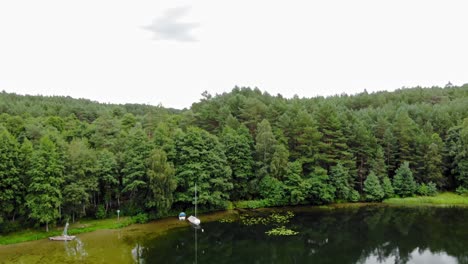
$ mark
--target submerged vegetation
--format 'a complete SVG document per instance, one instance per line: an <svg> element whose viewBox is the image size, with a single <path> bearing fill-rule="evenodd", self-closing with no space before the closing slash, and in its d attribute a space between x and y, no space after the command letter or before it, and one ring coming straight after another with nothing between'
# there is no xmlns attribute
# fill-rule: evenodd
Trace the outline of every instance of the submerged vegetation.
<svg viewBox="0 0 468 264"><path fill-rule="evenodd" d="M439 191L456 191L461 194L468 191L468 85L458 87L401 89L394 92L363 93L351 96L345 95L327 97L286 99L280 95L274 96L256 89L235 87L231 92L213 96L207 93L189 109L180 110L168 109L159 106L102 104L82 99L77 100L66 97L22 96L0 92L0 233L13 232L26 227L48 227L92 217L100 219L116 215L116 211L145 221L192 208L195 182L198 187L198 204L201 210L314 204L321 205L336 202L379 201L397 196L434 195Z"/></svg>

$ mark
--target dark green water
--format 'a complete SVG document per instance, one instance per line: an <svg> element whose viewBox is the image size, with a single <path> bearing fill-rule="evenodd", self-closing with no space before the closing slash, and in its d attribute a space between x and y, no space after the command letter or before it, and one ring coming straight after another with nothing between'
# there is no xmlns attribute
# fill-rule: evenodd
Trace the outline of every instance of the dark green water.
<svg viewBox="0 0 468 264"><path fill-rule="evenodd" d="M141 259L148 263L220 263L468 263L468 210L458 208L430 208L363 207L354 209L319 210L297 211L286 227L299 232L296 236L269 236L264 233L276 224L245 226L241 222L229 223L214 222L203 225L204 232L196 231L192 228L182 228L174 230L165 236L143 242L140 246ZM195 249L195 234L197 241Z"/></svg>
<svg viewBox="0 0 468 264"><path fill-rule="evenodd" d="M353 208L319 208L315 207L217 213L213 215L200 216L204 230L195 230L185 222L178 222L175 217L143 225L136 225L120 230L105 230L79 235L76 241L66 243L43 240L7 246L0 246L0 263L201 263L393 263L457 263L468 264L468 208L366 206ZM270 236L264 233L279 225L300 233L292 236ZM294 216L284 223L270 221L272 213L283 215L292 210ZM258 219L268 223L252 224ZM234 222L222 222L221 219L230 219Z"/></svg>

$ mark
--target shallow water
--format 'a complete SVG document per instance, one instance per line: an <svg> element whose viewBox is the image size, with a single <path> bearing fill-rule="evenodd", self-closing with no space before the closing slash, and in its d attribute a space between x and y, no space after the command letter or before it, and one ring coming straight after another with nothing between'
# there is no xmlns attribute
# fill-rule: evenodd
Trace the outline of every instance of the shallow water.
<svg viewBox="0 0 468 264"><path fill-rule="evenodd" d="M365 206L352 208L333 208L302 207L251 211L245 210L213 214L200 217L203 224L202 229L196 230L185 222L180 222L175 219L167 219L144 225L136 225L120 230L104 230L80 235L78 240L71 242L52 242L44 240L0 247L0 263L430 263L468 263L468 208L410 207L378 206ZM264 233L280 225L300 233L292 236L270 236ZM289 210L295 214L289 221L279 223L272 220L271 214L284 215Z"/></svg>

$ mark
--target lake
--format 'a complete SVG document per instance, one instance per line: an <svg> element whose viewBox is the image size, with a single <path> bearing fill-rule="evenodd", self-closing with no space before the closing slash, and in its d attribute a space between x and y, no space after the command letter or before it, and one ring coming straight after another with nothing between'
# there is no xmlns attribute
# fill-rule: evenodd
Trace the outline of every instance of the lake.
<svg viewBox="0 0 468 264"><path fill-rule="evenodd" d="M202 229L195 229L186 222L180 222L175 218L165 219L142 225L135 225L119 230L104 230L78 235L78 240L70 242L54 242L43 240L5 246L0 246L0 263L393 263L468 263L468 207L403 207L380 205L367 206L339 207L334 206L318 207L299 207L252 210L229 211L200 216L202 223ZM278 228L291 231L294 235L284 236L269 235L266 233Z"/></svg>

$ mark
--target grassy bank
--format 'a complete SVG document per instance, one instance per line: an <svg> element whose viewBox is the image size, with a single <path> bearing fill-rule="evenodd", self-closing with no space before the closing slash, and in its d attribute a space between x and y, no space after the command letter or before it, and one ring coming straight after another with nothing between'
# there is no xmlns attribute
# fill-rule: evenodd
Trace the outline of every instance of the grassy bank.
<svg viewBox="0 0 468 264"><path fill-rule="evenodd" d="M433 197L419 196L420 197L393 198L384 200L382 204L399 205L447 205L468 206L468 196L463 196L448 192L446 193L441 193ZM92 220L81 220L70 225L69 230L69 235L74 235L104 229L115 229L124 227L139 221L134 217L121 217L119 222L115 219ZM29 229L5 235L0 235L0 245L4 245L42 239L52 236L61 235L64 226L60 226L52 229L49 233L42 230L33 229ZM228 209L248 209L267 208L273 206L266 200L254 200L250 201L239 201L231 203ZM359 207L369 205L368 203L338 203L329 205L317 206L312 206L315 208L329 209L355 207ZM217 213L212 213L205 215L204 221L209 221L218 218ZM172 216L177 215L174 211ZM209 211L203 211L206 213ZM186 212L189 214L192 212Z"/></svg>
<svg viewBox="0 0 468 264"><path fill-rule="evenodd" d="M401 205L468 205L468 196L464 196L453 193L445 192L447 193L441 193L435 196L420 196L416 197L396 198L392 198L382 201L386 204Z"/></svg>
<svg viewBox="0 0 468 264"><path fill-rule="evenodd" d="M105 229L115 229L127 226L133 223L132 219L129 217L121 217L119 221L116 219L88 220L81 220L75 223L69 225L69 235L74 235L82 233L91 232L96 230ZM61 235L63 230L62 226L51 229L48 233L43 230L29 229L5 235L0 235L0 245L4 245L17 243L41 239L47 238L53 236Z"/></svg>

